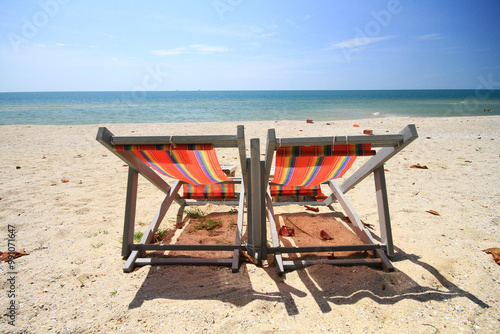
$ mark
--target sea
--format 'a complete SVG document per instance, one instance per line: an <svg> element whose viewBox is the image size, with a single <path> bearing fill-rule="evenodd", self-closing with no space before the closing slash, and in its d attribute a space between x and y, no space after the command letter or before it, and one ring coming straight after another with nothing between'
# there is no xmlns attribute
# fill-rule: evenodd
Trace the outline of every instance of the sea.
<svg viewBox="0 0 500 334"><path fill-rule="evenodd" d="M0 125L65 125L127 123L167 123L284 120L301 120L326 121L400 117L451 117L500 115L500 90L486 89L471 90L299 90L281 91L277 90L263 91L159 91L83 92L0 92Z"/></svg>

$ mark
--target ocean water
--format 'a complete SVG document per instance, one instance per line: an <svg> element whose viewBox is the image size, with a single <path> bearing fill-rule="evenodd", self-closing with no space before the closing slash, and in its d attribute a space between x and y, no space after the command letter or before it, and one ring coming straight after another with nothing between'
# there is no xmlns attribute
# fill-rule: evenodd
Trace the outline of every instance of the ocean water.
<svg viewBox="0 0 500 334"><path fill-rule="evenodd" d="M36 92L0 93L0 125L20 124L74 125L83 124L130 123L208 122L272 120L297 120L332 121L344 119L352 119L400 117L479 116L500 115L500 90L365 90L361 91L208 91L128 92Z"/></svg>

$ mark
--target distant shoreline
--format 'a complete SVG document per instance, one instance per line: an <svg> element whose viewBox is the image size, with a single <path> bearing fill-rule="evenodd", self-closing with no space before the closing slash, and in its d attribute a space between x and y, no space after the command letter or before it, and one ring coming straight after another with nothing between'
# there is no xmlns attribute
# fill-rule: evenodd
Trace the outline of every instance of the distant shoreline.
<svg viewBox="0 0 500 334"><path fill-rule="evenodd" d="M19 128L42 129L52 128L59 129L70 128L79 129L96 128L100 126L106 126L112 128L148 128L157 129L163 126L170 129L180 128L185 129L192 125L197 128L206 126L207 128L216 129L218 123L223 127L228 127L240 125L255 127L270 127L274 126L309 127L316 126L327 127L354 122L351 124L364 124L383 123L386 121L389 123L397 123L406 124L424 122L431 122L431 118L438 122L468 122L475 119L480 120L486 118L491 118L493 122L500 118L500 115L493 115L489 114L481 116L447 116L417 117L413 116L391 117L384 118L380 117L357 119L319 120L313 120L310 124L307 119L299 120L263 120L241 121L226 121L218 122L212 121L190 122L150 123L105 123L107 122L88 124L0 124L0 128L11 129Z"/></svg>
<svg viewBox="0 0 500 334"><path fill-rule="evenodd" d="M268 90L256 89L234 90L229 89L221 90L199 89L185 90L181 89L175 90L155 90L147 91L154 93L177 92L268 92L316 92L314 91L323 92L359 92L376 91L380 92L387 91L474 91L478 88L460 88L456 89L450 88L433 88L429 89L419 88L414 89L266 89ZM0 91L0 94L35 93L124 93L133 92L133 90L107 90L93 91L89 90L77 91L79 90L71 91L73 90L63 91L56 90L54 91ZM500 89L478 89L483 90L500 92Z"/></svg>

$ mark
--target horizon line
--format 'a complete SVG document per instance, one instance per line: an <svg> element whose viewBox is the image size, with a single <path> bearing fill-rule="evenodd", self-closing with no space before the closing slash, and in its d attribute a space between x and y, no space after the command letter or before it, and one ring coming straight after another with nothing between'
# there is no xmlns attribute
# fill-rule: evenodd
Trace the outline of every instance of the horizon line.
<svg viewBox="0 0 500 334"><path fill-rule="evenodd" d="M256 92L271 91L291 91L289 92L298 91L436 91L443 90L452 91L479 90L476 88L412 88L410 89L406 88L401 88L397 89L237 89L227 90L223 89L205 90L201 89L193 90L154 90L144 91L144 93L153 92L248 92L252 91ZM101 93L112 92L116 93L123 92L136 92L136 90L53 90L41 91L0 91L0 93ZM489 89L485 88L480 90L500 91L500 89Z"/></svg>

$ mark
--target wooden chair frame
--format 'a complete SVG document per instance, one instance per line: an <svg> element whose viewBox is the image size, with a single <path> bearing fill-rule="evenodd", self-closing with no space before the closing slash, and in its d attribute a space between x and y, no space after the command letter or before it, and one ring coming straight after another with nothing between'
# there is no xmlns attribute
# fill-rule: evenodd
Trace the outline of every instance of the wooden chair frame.
<svg viewBox="0 0 500 334"><path fill-rule="evenodd" d="M394 250L384 169L384 164L418 137L415 125L409 124L400 133L393 135L375 135L297 138L276 138L275 129L270 129L268 133L265 156L265 162L263 166L261 189L262 199L255 205L264 207L266 202L272 242L272 246L267 246L266 237L266 221L265 216L254 220L252 224L259 227L259 232L253 241L256 248L260 250L261 258L266 258L268 254L274 254L277 270L281 274L286 270L315 264L356 265L382 266L384 270L389 271L395 270L387 256L394 256ZM280 247L273 207L279 205L288 205L293 203L273 203L269 189L270 177L273 157L279 142L281 146L301 146L314 145L353 144L370 143L373 148L380 148L376 155L372 157L339 186L334 180L326 182L333 193L322 202L306 203L302 202L298 204L321 205L329 206L336 200L341 206L352 223L354 231L365 244L361 245L348 245L301 247ZM364 226L355 210L346 198L345 194L372 173L375 180L375 188L378 210L381 242L376 242L368 229ZM366 259L297 260L283 261L282 253L324 252L347 251L369 251L375 251L376 258ZM261 152L257 152L251 156L259 156ZM257 142L255 148L259 147Z"/></svg>
<svg viewBox="0 0 500 334"><path fill-rule="evenodd" d="M246 189L250 161L246 157L244 127L240 124L237 128L237 135L168 136L133 136L119 137L115 136L105 127L99 128L96 140L129 165L122 248L122 256L127 259L123 267L123 272L131 272L135 266L164 264L205 265L231 266L233 272L238 272L240 263L240 249L246 252L247 246L242 241L242 235L245 205L249 206ZM238 201L225 201L220 203L230 205L238 205L237 231L234 245L188 245L166 244L151 244L153 237L171 205L174 201L180 205L179 214L181 215L186 205L202 205L208 203L204 201L188 201L180 197L178 192L183 182L178 180L171 187L157 173L130 151L117 151L114 145L147 145L168 144L172 143L179 144L210 144L215 148L238 148L242 173L242 177L232 177L224 183L240 184L240 195ZM133 239L135 222L138 184L138 177L139 173L166 195L151 223L144 233L139 243L135 244ZM141 257L142 252L147 250L154 251L174 250L179 251L233 251L232 258L224 259L202 258L159 258Z"/></svg>

